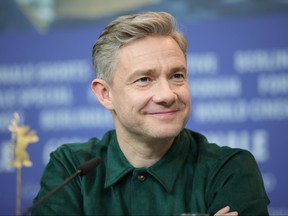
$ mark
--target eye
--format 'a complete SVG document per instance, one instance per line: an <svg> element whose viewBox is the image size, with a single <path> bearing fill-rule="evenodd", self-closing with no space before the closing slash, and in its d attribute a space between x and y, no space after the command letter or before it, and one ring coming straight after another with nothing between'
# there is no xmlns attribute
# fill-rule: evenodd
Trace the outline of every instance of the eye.
<svg viewBox="0 0 288 216"><path fill-rule="evenodd" d="M184 80L186 76L182 73L175 73L174 75L173 73L172 79L173 79L177 81L183 81Z"/></svg>
<svg viewBox="0 0 288 216"><path fill-rule="evenodd" d="M148 82L149 80L149 78L147 77L142 77L136 81L141 82Z"/></svg>
<svg viewBox="0 0 288 216"><path fill-rule="evenodd" d="M151 82L151 78L147 77L142 77L138 79L134 82L139 86L145 86L147 85Z"/></svg>

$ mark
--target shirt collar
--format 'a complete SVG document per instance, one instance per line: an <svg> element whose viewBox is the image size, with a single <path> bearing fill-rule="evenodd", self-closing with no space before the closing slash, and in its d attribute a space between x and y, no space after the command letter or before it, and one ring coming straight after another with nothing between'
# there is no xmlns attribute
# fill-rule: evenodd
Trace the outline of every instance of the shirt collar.
<svg viewBox="0 0 288 216"><path fill-rule="evenodd" d="M169 150L164 156L161 160L160 160L154 165L150 167L149 167L147 171L159 181L169 193L172 189L176 180L177 176L178 176L182 169L181 169L185 162L188 154L189 152L189 142L183 134L183 130L175 139L173 144Z"/></svg>
<svg viewBox="0 0 288 216"><path fill-rule="evenodd" d="M116 135L116 132L114 131L110 142L108 146L107 155L107 166L105 183L104 187L106 188L114 184L128 173L134 169L134 168L127 160L119 147Z"/></svg>
<svg viewBox="0 0 288 216"><path fill-rule="evenodd" d="M190 144L188 139L184 134L184 129L175 139L173 144L166 154L155 164L147 169L147 172L160 182L163 187L169 192L171 191L178 175L184 163L189 152L189 148ZM135 169L127 160L122 152L119 147L115 133L111 143L108 148L107 157L107 170L106 175L105 188L106 188L114 184L118 181L128 173Z"/></svg>

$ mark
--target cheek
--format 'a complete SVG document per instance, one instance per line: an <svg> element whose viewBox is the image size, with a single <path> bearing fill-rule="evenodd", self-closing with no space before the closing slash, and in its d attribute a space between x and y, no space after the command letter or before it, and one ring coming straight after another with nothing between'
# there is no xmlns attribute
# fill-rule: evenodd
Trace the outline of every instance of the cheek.
<svg viewBox="0 0 288 216"><path fill-rule="evenodd" d="M148 100L149 102L149 99L147 99L147 95L143 95L140 93L135 94L131 92L127 93L127 91L124 95L124 92L119 91L117 95L114 95L113 99L114 103L114 108L117 112L117 110L123 113L127 113L128 116L132 114L133 113L140 111L147 103Z"/></svg>
<svg viewBox="0 0 288 216"><path fill-rule="evenodd" d="M178 96L179 100L180 100L184 103L188 105L190 104L187 104L191 102L191 97L190 93L189 88L184 88L186 89L181 89L183 90L178 92Z"/></svg>
<svg viewBox="0 0 288 216"><path fill-rule="evenodd" d="M143 111L148 107L149 103L150 100L151 102L151 98L147 92L142 94L142 92L137 92L137 94L130 95L127 99L127 103L129 103L130 109L130 111L136 113L134 112L139 112ZM126 101L126 98L125 99Z"/></svg>
<svg viewBox="0 0 288 216"><path fill-rule="evenodd" d="M190 106L191 103L191 95L189 94L187 94L186 98L187 104L188 102Z"/></svg>

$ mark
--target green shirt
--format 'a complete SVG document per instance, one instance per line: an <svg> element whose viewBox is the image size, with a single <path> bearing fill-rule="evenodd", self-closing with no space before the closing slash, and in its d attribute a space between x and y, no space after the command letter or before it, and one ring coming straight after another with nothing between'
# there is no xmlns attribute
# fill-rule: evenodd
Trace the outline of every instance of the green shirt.
<svg viewBox="0 0 288 216"><path fill-rule="evenodd" d="M33 215L154 215L175 215L183 213L214 213L229 204L232 211L238 211L240 215L268 215L267 208L269 201L264 188L262 178L256 162L252 154L245 150L222 147L209 143L203 135L184 128L176 138L172 146L162 159L149 168L134 168L127 160L119 148L115 131L111 131L105 134L102 140L94 138L85 143L63 145L51 154L50 161L46 167L41 180L41 188L34 202L46 194L74 173L79 165L96 156L102 157L103 162L85 176L79 176L51 197L47 201L32 212Z"/></svg>

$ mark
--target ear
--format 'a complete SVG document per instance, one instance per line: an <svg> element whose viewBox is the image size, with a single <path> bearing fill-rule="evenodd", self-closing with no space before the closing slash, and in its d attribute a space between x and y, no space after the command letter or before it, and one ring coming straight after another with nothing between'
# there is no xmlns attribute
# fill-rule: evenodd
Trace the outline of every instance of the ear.
<svg viewBox="0 0 288 216"><path fill-rule="evenodd" d="M108 83L102 79L94 79L91 84L91 88L94 94L102 105L107 109L109 110L113 110L113 104L110 95L110 87Z"/></svg>

